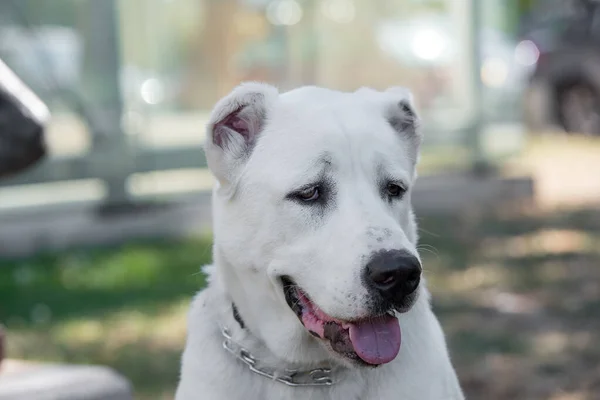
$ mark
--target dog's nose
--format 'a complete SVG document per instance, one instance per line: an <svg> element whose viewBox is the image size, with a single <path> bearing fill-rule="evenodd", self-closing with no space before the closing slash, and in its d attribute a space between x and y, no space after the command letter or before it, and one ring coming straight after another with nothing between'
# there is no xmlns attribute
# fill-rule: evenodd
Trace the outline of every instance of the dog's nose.
<svg viewBox="0 0 600 400"><path fill-rule="evenodd" d="M389 250L378 252L369 262L366 266L364 273L365 282L370 288L375 290L385 299L396 305L401 305L406 297L414 292L417 288L420 282L421 270L421 266L419 261L415 256L404 250Z"/></svg>

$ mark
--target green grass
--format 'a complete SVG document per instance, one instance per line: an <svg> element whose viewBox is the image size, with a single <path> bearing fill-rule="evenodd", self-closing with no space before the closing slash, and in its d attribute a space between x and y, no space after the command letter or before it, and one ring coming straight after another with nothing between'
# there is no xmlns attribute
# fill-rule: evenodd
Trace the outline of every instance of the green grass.
<svg viewBox="0 0 600 400"><path fill-rule="evenodd" d="M99 363L114 367L131 379L142 398L162 398L163 391L167 399L177 378L179 358L185 334L185 311L190 298L198 289L204 286L204 278L199 267L210 262L210 237L180 242L151 242L130 244L113 248L80 250L54 255L44 255L29 260L0 261L0 320L8 327L8 356L28 359L77 363Z"/></svg>
<svg viewBox="0 0 600 400"><path fill-rule="evenodd" d="M580 209L573 211L501 215L437 217L421 217L421 250L436 312L444 325L453 358L469 399L559 399L558 393L574 394L574 399L592 399L600 384L600 272L600 210ZM187 306L191 297L205 282L198 269L210 260L210 237L182 241L137 243L102 249L85 249L21 260L0 261L0 320L8 326L8 351L10 357L78 363L95 363L109 365L127 376L134 384L138 399L171 399L176 384L180 354L184 344Z"/></svg>

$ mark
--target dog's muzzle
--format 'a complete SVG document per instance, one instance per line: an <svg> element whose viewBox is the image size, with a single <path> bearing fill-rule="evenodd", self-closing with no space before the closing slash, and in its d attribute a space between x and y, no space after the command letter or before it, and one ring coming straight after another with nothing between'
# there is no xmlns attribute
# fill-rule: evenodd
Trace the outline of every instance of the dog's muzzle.
<svg viewBox="0 0 600 400"><path fill-rule="evenodd" d="M390 362L396 357L399 351L401 342L401 333L398 319L393 311L373 315L369 317L348 321L339 320L325 313L314 303L310 299L308 295L289 278L285 277L282 280L284 293L287 303L310 334L328 343L332 350L341 356L360 365L373 367Z"/></svg>

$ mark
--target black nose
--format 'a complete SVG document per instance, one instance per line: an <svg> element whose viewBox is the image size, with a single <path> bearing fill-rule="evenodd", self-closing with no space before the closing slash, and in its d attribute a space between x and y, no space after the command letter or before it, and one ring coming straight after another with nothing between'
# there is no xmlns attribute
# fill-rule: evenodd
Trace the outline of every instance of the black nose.
<svg viewBox="0 0 600 400"><path fill-rule="evenodd" d="M364 279L367 286L372 290L378 292L381 297L395 305L401 306L404 302L405 298L416 290L420 282L421 270L421 265L416 257L404 250L386 250L375 254L366 266L364 273Z"/></svg>

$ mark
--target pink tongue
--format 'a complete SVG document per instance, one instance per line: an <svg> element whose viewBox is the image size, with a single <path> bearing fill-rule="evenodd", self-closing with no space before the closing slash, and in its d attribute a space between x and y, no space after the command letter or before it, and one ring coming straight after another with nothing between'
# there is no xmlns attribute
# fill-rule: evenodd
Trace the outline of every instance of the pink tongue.
<svg viewBox="0 0 600 400"><path fill-rule="evenodd" d="M401 342L401 333L398 319L393 316L385 316L350 324L349 329L350 338L355 352L362 360L370 364L377 365L387 363L393 360L397 355L399 351Z"/></svg>

